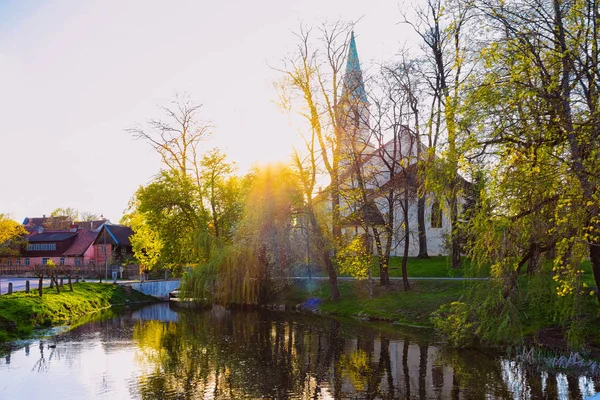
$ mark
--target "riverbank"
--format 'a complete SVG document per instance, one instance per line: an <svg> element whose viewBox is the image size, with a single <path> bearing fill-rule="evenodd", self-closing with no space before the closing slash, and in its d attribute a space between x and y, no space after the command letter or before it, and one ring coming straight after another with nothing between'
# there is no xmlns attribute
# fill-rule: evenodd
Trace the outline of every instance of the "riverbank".
<svg viewBox="0 0 600 400"><path fill-rule="evenodd" d="M77 283L73 285L74 292L68 291L68 287L64 286L59 294L55 289L45 288L43 296L39 298L37 291L27 294L23 292L18 292L11 295L0 296L0 343L31 337L37 329L67 324L83 316L111 306L155 302L154 298L135 291L128 287L96 283Z"/></svg>
<svg viewBox="0 0 600 400"><path fill-rule="evenodd" d="M479 293L486 293L482 285L488 285L487 281L448 280L410 281L411 290L407 292L403 290L402 281L392 281L388 287L381 287L375 279L372 285L372 299L368 280L338 281L341 297L337 300L329 300L329 286L327 281L312 281L308 280L296 281L283 292L281 296L268 302L275 307L284 305L289 308L300 308L311 312L363 319L373 321L384 321L399 325L433 329L432 316L441 306L460 301L476 301L470 295L470 291L476 284ZM522 282L520 288L522 293L516 306L519 327L512 337L497 336L497 339L484 341L483 345L502 348L524 345L547 350L560 354L569 353L573 348L600 360L600 334L596 328L600 309L594 297L583 297L580 312L577 317L578 331L572 331L574 319L559 319L558 299L551 287L542 293L534 285ZM477 335L477 321L468 320L464 322L475 323L471 332L473 344L480 341ZM455 328L462 329L462 325Z"/></svg>
<svg viewBox="0 0 600 400"><path fill-rule="evenodd" d="M377 321L384 321L402 325L429 328L433 328L430 318L432 313L442 305L459 300L467 281L450 281L442 280L420 281L411 281L411 290L407 292L403 290L402 282L395 280L385 287L380 286L375 279L372 283L372 298L370 298L370 283L366 280L342 281L338 282L341 298L337 300L329 300L329 282L304 280L294 282L292 286L283 292L282 296L272 300L271 305L283 305L289 308L300 308L322 314L328 314Z"/></svg>

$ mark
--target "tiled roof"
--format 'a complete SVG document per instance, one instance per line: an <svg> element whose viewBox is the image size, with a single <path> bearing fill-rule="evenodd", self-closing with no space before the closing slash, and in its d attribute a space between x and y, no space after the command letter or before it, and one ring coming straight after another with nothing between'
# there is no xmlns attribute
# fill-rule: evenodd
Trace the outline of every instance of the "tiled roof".
<svg viewBox="0 0 600 400"><path fill-rule="evenodd" d="M86 251L93 243L98 233L93 231L89 229L81 229L77 231L77 236L75 240L71 246L62 254L65 256L82 256Z"/></svg>
<svg viewBox="0 0 600 400"><path fill-rule="evenodd" d="M44 231L44 232L36 234L31 235L27 238L29 242L57 242L66 240L78 234L76 232L64 231Z"/></svg>
<svg viewBox="0 0 600 400"><path fill-rule="evenodd" d="M100 228L104 223L109 223L107 219L100 219L102 220L82 221L76 221L72 224L77 226L81 229L85 229L96 230Z"/></svg>
<svg viewBox="0 0 600 400"><path fill-rule="evenodd" d="M133 234L133 230L129 227L120 225L104 225L98 234L94 243L95 244L102 244L104 239L104 229L107 233L107 240L114 242L116 245L131 246L129 238Z"/></svg>
<svg viewBox="0 0 600 400"><path fill-rule="evenodd" d="M118 245L130 246L131 244L129 238L133 234L133 230L130 227L118 225L106 225L109 231L116 240Z"/></svg>

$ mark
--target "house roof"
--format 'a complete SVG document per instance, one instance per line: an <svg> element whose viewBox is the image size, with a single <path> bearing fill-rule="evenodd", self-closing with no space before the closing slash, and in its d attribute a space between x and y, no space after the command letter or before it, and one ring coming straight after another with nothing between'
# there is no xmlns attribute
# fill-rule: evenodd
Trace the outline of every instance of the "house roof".
<svg viewBox="0 0 600 400"><path fill-rule="evenodd" d="M103 244L104 233L102 232L106 231L109 239L117 245L127 246L131 246L129 238L134 232L130 227L119 225L104 225L96 237L94 244Z"/></svg>
<svg viewBox="0 0 600 400"><path fill-rule="evenodd" d="M385 221L381 213L373 201L369 201L360 209L353 212L342 220L342 226L362 226L365 218L367 221L368 225L373 225L378 226L385 225Z"/></svg>
<svg viewBox="0 0 600 400"><path fill-rule="evenodd" d="M62 216L48 217L45 216L41 217L26 217L23 222L23 224L26 228L30 229L39 227L44 226L45 223L49 222L62 222L66 223L70 220L68 216ZM99 229L102 225L106 223L111 223L105 218L103 219L88 221L75 221L71 224L77 227L84 228L94 230Z"/></svg>
<svg viewBox="0 0 600 400"><path fill-rule="evenodd" d="M77 235L77 232L65 231L43 231L45 232L29 235L27 239L30 242L58 242L66 240L73 237L73 236Z"/></svg>
<svg viewBox="0 0 600 400"><path fill-rule="evenodd" d="M98 232L95 232L89 229L81 229L77 231L77 237L73 243L68 249L64 251L63 256L82 256L94 242L94 241L98 234Z"/></svg>
<svg viewBox="0 0 600 400"><path fill-rule="evenodd" d="M105 223L109 224L110 222L106 219L99 219L101 220L81 221L75 221L73 224L77 226L81 229L84 229L97 230L102 227Z"/></svg>

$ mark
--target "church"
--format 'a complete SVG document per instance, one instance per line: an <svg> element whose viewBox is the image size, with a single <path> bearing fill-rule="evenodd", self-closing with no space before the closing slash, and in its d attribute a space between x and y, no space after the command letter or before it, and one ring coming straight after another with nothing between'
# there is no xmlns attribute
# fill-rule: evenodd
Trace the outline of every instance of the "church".
<svg viewBox="0 0 600 400"><path fill-rule="evenodd" d="M366 230L373 246L378 242L383 248L388 247L390 256L404 255L406 240L408 240L408 256L419 256L418 207L418 187L417 160L420 154L426 154L427 148L409 127L402 125L378 131L370 126L371 111L357 50L355 37L352 31L349 44L339 112L341 116L343 131L342 145L340 151L340 166L339 185L342 234L347 237L364 234ZM450 231L450 221L440 204L432 195L426 194L424 212L427 251L429 256L446 255L449 251L445 243Z"/></svg>

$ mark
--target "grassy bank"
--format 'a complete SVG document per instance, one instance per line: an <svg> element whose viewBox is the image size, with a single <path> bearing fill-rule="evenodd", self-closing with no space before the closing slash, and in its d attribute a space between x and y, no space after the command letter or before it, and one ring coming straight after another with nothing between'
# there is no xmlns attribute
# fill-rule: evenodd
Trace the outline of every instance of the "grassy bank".
<svg viewBox="0 0 600 400"><path fill-rule="evenodd" d="M67 324L76 319L85 315L113 305L120 305L156 301L155 299L126 287L109 284L89 283L79 283L73 285L74 291L70 293L66 285L61 293L57 294L55 289L46 288L42 297L38 296L37 292L28 294L21 292L10 295L0 296L0 343L12 340L30 337L35 329Z"/></svg>
<svg viewBox="0 0 600 400"><path fill-rule="evenodd" d="M318 311L323 313L351 317L367 318L375 320L383 320L413 326L431 327L430 315L442 305L460 299L465 282L461 281L413 281L409 292L403 291L400 281L393 281L388 287L380 287L374 279L373 292L373 299L369 294L369 283L365 280L355 281L340 281L339 286L341 298L335 301L329 300L329 286L326 281L312 282L305 281L294 283L293 287L285 291L285 297L272 301L294 305L304 302L308 299L319 299Z"/></svg>

